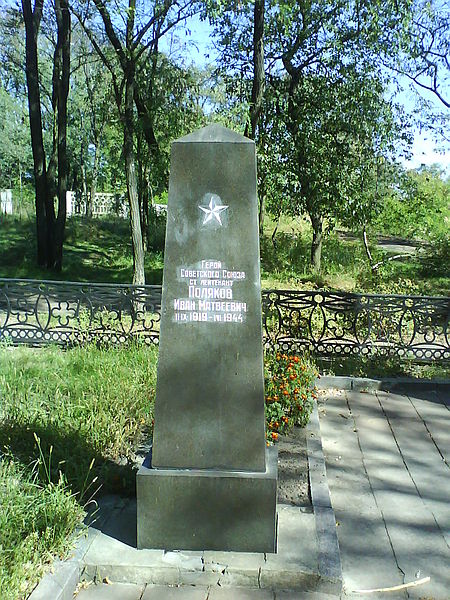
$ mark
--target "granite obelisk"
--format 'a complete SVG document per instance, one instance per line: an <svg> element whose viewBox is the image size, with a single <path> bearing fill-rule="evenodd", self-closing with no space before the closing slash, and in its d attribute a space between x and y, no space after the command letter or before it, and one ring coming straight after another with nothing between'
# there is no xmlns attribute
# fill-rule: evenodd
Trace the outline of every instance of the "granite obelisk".
<svg viewBox="0 0 450 600"><path fill-rule="evenodd" d="M172 146L162 301L160 343L155 410L155 424L151 465L142 466L137 477L138 523L138 546L189 549L210 549L272 552L276 541L276 451L266 448L264 432L264 395L255 144L251 140L218 125L211 125L174 142Z"/></svg>

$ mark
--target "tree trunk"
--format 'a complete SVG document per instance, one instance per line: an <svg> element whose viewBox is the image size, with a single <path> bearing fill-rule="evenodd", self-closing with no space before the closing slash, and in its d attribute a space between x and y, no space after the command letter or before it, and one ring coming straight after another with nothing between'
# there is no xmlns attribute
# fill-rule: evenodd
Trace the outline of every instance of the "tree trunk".
<svg viewBox="0 0 450 600"><path fill-rule="evenodd" d="M123 120L124 126L124 152L126 171L127 190L129 203L133 252L133 284L140 285L145 285L144 256L141 228L138 191L134 152L134 139L133 104L134 80L135 74L133 65L129 63L127 72L125 74L125 107Z"/></svg>
<svg viewBox="0 0 450 600"><path fill-rule="evenodd" d="M265 84L264 57L264 16L265 0L255 0L254 9L253 51L253 80L250 105L250 116L249 114L250 125L247 123L245 131L245 135L254 140L255 138L257 125L262 108Z"/></svg>
<svg viewBox="0 0 450 600"><path fill-rule="evenodd" d="M323 236L323 218L320 216L310 215L310 217L313 229L313 237L311 247L311 263L312 267L315 272L319 273L321 268L321 256Z"/></svg>
<svg viewBox="0 0 450 600"><path fill-rule="evenodd" d="M34 13L31 7L31 0L22 0L22 5L25 28L26 75L28 95L29 119L31 136L34 172L37 246L37 261L39 266L45 266L47 262L47 238L46 205L47 185L45 151L43 142L38 69L38 63L37 40L42 12L43 0L36 1Z"/></svg>
<svg viewBox="0 0 450 600"><path fill-rule="evenodd" d="M89 197L89 204L87 201L86 208L86 216L91 218L93 213L93 205L95 201L96 190L97 186L98 175L99 155L98 149L99 145L99 141L95 140L95 146L93 166L91 183Z"/></svg>
<svg viewBox="0 0 450 600"><path fill-rule="evenodd" d="M366 253L370 265L372 268L373 263L373 259L370 250L367 235L366 225L364 222L363 229L363 242Z"/></svg>
<svg viewBox="0 0 450 600"><path fill-rule="evenodd" d="M26 39L26 72L30 123L35 181L38 264L52 269L61 270L63 237L66 217L66 198L68 169L66 149L67 107L67 99L69 87L70 65L70 14L67 0L55 0L55 12L57 24L57 40L54 54L53 73L52 105L55 112L53 151L47 169L43 140L39 80L37 41L43 7L43 0L36 0L34 11L31 7L31 0L22 0ZM58 218L55 217L55 197L58 202ZM56 166L58 173L56 185Z"/></svg>
<svg viewBox="0 0 450 600"><path fill-rule="evenodd" d="M67 0L55 0L55 12L57 21L58 33L57 44L60 50L59 74L57 88L57 146L58 168L58 215L55 223L54 244L54 267L57 272L61 271L62 267L63 245L66 220L66 200L68 169L67 152L67 101L69 90L70 66L70 13Z"/></svg>
<svg viewBox="0 0 450 600"><path fill-rule="evenodd" d="M87 183L86 167L84 161L84 154L82 149L81 152L81 183L82 191L81 196L85 203L85 217L92 217L92 205L90 195L88 194Z"/></svg>

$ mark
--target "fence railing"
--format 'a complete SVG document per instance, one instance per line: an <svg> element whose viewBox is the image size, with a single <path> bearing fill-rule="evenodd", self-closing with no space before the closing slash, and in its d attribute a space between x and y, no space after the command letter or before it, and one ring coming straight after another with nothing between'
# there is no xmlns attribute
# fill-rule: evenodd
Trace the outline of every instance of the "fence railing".
<svg viewBox="0 0 450 600"><path fill-rule="evenodd" d="M387 295L369 295L332 292L275 290L266 292L263 296L263 314L266 343L281 350L292 352L307 350L317 356L393 356L404 359L445 361L450 358L449 336L450 298L437 297Z"/></svg>
<svg viewBox="0 0 450 600"><path fill-rule="evenodd" d="M262 292L264 344L269 347L289 352L307 351L318 356L394 356L405 359L447 361L450 357L449 335L450 298L441 297L370 295L312 291L271 290ZM117 345L135 337L149 344L159 343L161 287L10 279L0 279L0 341L13 344L41 345L51 343L67 346L93 340Z"/></svg>
<svg viewBox="0 0 450 600"><path fill-rule="evenodd" d="M0 339L15 345L21 344L40 345L51 343L67 346L92 340L116 344L123 343L131 338L138 338L149 344L157 343L159 338L161 286L138 286L113 284L83 283L11 279L0 279Z"/></svg>

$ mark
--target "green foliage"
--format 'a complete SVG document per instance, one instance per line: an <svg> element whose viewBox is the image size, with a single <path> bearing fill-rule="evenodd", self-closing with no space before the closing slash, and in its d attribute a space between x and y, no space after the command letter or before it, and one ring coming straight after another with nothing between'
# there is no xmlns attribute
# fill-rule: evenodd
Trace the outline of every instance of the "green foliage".
<svg viewBox="0 0 450 600"><path fill-rule="evenodd" d="M101 485L101 490L133 494L135 485L134 452L143 435L149 436L152 428L152 412L156 370L157 349L133 344L122 348L100 348L93 345L64 351L55 347L39 349L0 347L0 388L2 392L0 411L0 598L7 600L26 597L55 555L64 557L73 542L72 533L81 523L84 516L83 506Z"/></svg>
<svg viewBox="0 0 450 600"><path fill-rule="evenodd" d="M85 512L68 488L64 476L60 473L56 480L41 481L38 476L39 469L45 466L41 457L29 468L25 468L11 457L0 453L0 597L4 600L26 599L55 555L65 558L73 542L73 534L76 527L80 526Z"/></svg>
<svg viewBox="0 0 450 600"><path fill-rule="evenodd" d="M154 388L156 376L156 349L133 344L124 348L99 348L93 345L73 348L64 352L58 348L48 347L37 351L23 348L13 350L0 349L0 387L3 397L0 419L0 451L11 453L25 465L36 459L35 433L39 438L43 454L47 457L52 447L51 480L55 481L60 470L73 491L80 493L85 487L85 480L94 459L91 477L98 477L105 488L133 492L133 470L128 464L133 461L133 452L142 432L151 429Z"/></svg>
<svg viewBox="0 0 450 600"><path fill-rule="evenodd" d="M287 434L296 425L303 427L308 423L316 395L315 380L318 374L314 364L309 360L293 355L287 355L279 352L275 353L268 352L265 357L265 401L266 433L267 443L277 442L279 434Z"/></svg>
<svg viewBox="0 0 450 600"><path fill-rule="evenodd" d="M372 226L384 232L394 235L430 240L448 235L448 226L450 218L450 179L445 180L443 173L437 166L431 166L409 171L398 179L396 188L390 190L383 198L382 210Z"/></svg>
<svg viewBox="0 0 450 600"><path fill-rule="evenodd" d="M423 277L431 276L445 278L449 278L450 252L450 239L447 233L433 239L432 244L426 247L425 253L421 256L421 273Z"/></svg>
<svg viewBox="0 0 450 600"><path fill-rule="evenodd" d="M379 356L367 357L362 356L356 357L351 357L341 356L333 358L318 358L317 362L320 372L324 375L350 376L370 378L392 378L407 377L419 379L434 379L439 378L446 379L450 379L450 366L445 364L440 364L436 362L421 364L411 360L407 360L394 357Z"/></svg>
<svg viewBox="0 0 450 600"><path fill-rule="evenodd" d="M323 269L319 276L311 271L309 265L309 247L311 236L309 228L304 226L293 232L287 231L282 225L289 221L282 218L280 227L282 231L275 236L275 246L271 238L273 224L266 223L266 233L260 240L261 254L261 273L263 288L320 289L388 294L403 294L448 295L450 286L447 267L448 239L447 235L435 239L432 244L401 260L387 261L374 274L369 265L361 238L351 234L332 232L325 238L323 246ZM374 245L371 249L375 261L379 261L392 255ZM375 234L372 241L376 241Z"/></svg>
<svg viewBox="0 0 450 600"><path fill-rule="evenodd" d="M384 99L384 85L371 73L359 73L356 68L349 65L334 75L312 75L302 78L296 87L295 95L288 96L289 81L278 80L278 92L275 97L276 107L267 133L261 135L267 138L268 151L275 153L276 164L267 165L275 172L266 179L271 182L264 187L271 215L277 216L280 211L291 216L300 216L307 212L312 221L327 219L327 231L339 220L344 221L349 225L364 223L369 220L377 197L381 166L392 150L394 141L407 131L404 122L401 131L394 118L395 106Z"/></svg>
<svg viewBox="0 0 450 600"><path fill-rule="evenodd" d="M22 179L25 179L26 171L32 167L32 162L30 140L26 111L22 101L16 98L3 87L0 79L0 138L2 142L0 145L0 188L11 188L19 184Z"/></svg>
<svg viewBox="0 0 450 600"><path fill-rule="evenodd" d="M154 208L150 206L149 215L148 246L148 250L155 252L163 252L165 245L166 223L167 222L166 213L157 214Z"/></svg>

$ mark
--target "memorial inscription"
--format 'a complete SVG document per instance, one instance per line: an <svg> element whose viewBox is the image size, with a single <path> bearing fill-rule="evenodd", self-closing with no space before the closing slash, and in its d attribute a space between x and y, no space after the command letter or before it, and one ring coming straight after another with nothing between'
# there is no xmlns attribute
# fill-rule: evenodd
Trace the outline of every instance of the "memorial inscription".
<svg viewBox="0 0 450 600"><path fill-rule="evenodd" d="M196 321L215 323L243 323L247 309L247 303L236 298L236 283L246 279L246 271L229 270L222 261L208 259L199 261L196 265L188 267L178 267L177 272L178 280L184 282L187 286L187 297L173 299L174 315L173 320L178 323L185 323Z"/></svg>
<svg viewBox="0 0 450 600"><path fill-rule="evenodd" d="M258 220L256 189L256 159L254 142L220 126L212 125L178 140L172 146L161 313L161 323L151 468L142 467L137 478L138 522L138 546L146 547L256 551L274 552L276 512L276 452L266 449L264 430L264 398Z"/></svg>

